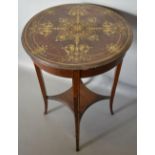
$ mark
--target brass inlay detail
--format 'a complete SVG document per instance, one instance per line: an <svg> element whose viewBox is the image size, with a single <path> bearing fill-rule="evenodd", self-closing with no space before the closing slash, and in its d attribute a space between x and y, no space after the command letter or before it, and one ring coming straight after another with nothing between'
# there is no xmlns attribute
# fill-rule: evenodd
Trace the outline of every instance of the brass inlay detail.
<svg viewBox="0 0 155 155"><path fill-rule="evenodd" d="M116 43L110 43L112 44L108 44L106 47L107 51L111 52L109 53L115 53L118 49L119 51L120 46Z"/></svg>
<svg viewBox="0 0 155 155"><path fill-rule="evenodd" d="M48 48L48 46L46 45L42 45L38 46L37 44L37 47L33 50L32 51L33 54L35 55L45 53Z"/></svg>
<svg viewBox="0 0 155 155"><path fill-rule="evenodd" d="M124 25L120 23L113 23L109 21L104 21L102 25L101 26L97 26L97 18L95 17L89 17L81 21L81 17L87 15L88 11L87 11L86 7L78 5L73 7L68 11L68 15L74 17L72 18L59 18L58 24L56 27L51 21L43 22L45 23L40 23L36 21L32 23L32 25L30 29L32 34L34 33L47 37L54 31L58 31L55 40L57 42L63 42L70 41L74 43L68 43L61 48L66 52L66 57L65 61L71 61L75 62L82 61L89 59L89 55L88 57L87 54L93 47L85 43L81 43L81 40L95 41L99 41L100 40L99 35L95 32L99 31L102 32L106 35L109 36L113 35L117 33L122 33L125 29ZM45 47L42 46L35 49L36 51L32 53L38 54L42 54L41 53L46 51L48 49L47 45L45 49ZM108 50L113 52L117 51L118 47L111 44L106 46ZM53 11L48 10L48 14L53 13ZM106 13L110 13L108 10Z"/></svg>
<svg viewBox="0 0 155 155"><path fill-rule="evenodd" d="M45 37L46 37L50 34L52 33L53 29L53 24L49 21L44 23L40 23L36 21L35 21L30 29L31 32L33 33L37 33Z"/></svg>
<svg viewBox="0 0 155 155"><path fill-rule="evenodd" d="M124 26L120 23L114 23L107 21L105 21L102 26L102 29L105 34L109 36L115 34L116 33L120 33L124 31L125 30Z"/></svg>

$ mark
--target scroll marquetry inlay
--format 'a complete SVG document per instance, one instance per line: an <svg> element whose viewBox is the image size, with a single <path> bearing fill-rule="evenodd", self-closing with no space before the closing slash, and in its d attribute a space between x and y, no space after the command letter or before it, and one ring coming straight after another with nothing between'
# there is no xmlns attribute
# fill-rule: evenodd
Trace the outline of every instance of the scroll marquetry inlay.
<svg viewBox="0 0 155 155"><path fill-rule="evenodd" d="M96 5L80 4L73 4L71 5L65 5L48 9L38 14L31 19L28 23L24 30L23 35L23 44L29 54L33 57L33 56L37 57L42 60L47 62L66 66L79 65L86 65L84 64L103 62L108 59L110 59L120 54L123 50L129 43L131 38L131 33L129 28L126 22L123 18L113 11L104 7L94 6Z"/></svg>

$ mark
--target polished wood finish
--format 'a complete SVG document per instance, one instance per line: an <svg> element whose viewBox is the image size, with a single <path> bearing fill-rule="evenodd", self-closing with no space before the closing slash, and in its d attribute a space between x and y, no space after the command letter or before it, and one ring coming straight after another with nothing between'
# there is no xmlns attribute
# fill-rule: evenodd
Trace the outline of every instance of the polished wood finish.
<svg viewBox="0 0 155 155"><path fill-rule="evenodd" d="M98 101L106 99L110 99L110 96L99 95L93 92L86 87L83 83L80 78L81 78L81 72L79 71L73 71L72 83L72 87L66 91L58 95L52 96L48 96L48 99L50 99L54 100L59 101L67 105L71 110L74 114L75 118L75 124L76 142L76 150L79 151L79 147L80 125L80 121L84 113L87 109L90 106Z"/></svg>
<svg viewBox="0 0 155 155"><path fill-rule="evenodd" d="M110 99L110 96L106 96L97 94L94 92L90 90L85 86L81 80L80 81L80 97L79 101L80 99L79 114L80 120L87 109L90 106L95 103L101 100L108 99ZM72 95L73 97L73 85L71 88L60 94L52 96L48 96L48 99L50 99L54 100L59 101L67 105L74 114L74 101Z"/></svg>
<svg viewBox="0 0 155 155"><path fill-rule="evenodd" d="M111 92L110 102L109 106L110 104L110 111L112 115L114 114L113 109L113 102L115 94L118 81L121 69L122 65L122 61L121 63L117 65L115 73L114 80Z"/></svg>
<svg viewBox="0 0 155 155"><path fill-rule="evenodd" d="M119 64L116 67L116 69L112 88L110 96L106 96L97 94L93 92L86 87L81 80L82 77L85 77L93 75L97 75L102 73L112 68L110 67L116 64L114 63L112 64L107 66L96 68L96 70L92 70L92 69L84 71L82 70L77 70L73 71L69 70L69 74L63 70L51 68L49 69L46 68L45 71L47 71L51 73L53 70L53 74L66 77L70 77L71 75L72 81L72 87L66 91L60 94L53 96L47 96L45 86L40 68L34 63L38 79L42 93L44 101L45 106L45 110L44 114L47 114L48 106L48 99L56 100L66 104L71 110L74 114L75 118L75 123L76 143L76 151L79 151L79 147L80 127L80 121L84 113L87 109L90 106L98 101L106 99L110 99L109 105L111 114L113 115L114 114L113 109L113 102L119 77L120 71L121 71L122 61L118 60Z"/></svg>
<svg viewBox="0 0 155 155"><path fill-rule="evenodd" d="M120 57L110 63L109 64L97 67L88 69L86 70L81 70L81 78L89 77L98 75L102 73L104 73L108 71L114 67L118 64L121 63L124 56L124 55ZM72 78L73 72L73 70L60 69L58 68L51 67L47 65L43 65L42 63L38 63L37 61L33 60L37 66L41 68L45 71L52 74L59 76L68 78Z"/></svg>
<svg viewBox="0 0 155 155"><path fill-rule="evenodd" d="M43 78L42 73L39 67L35 64L34 64L37 75L41 90L44 101L45 109L44 114L47 114L48 104L46 92L46 90Z"/></svg>
<svg viewBox="0 0 155 155"><path fill-rule="evenodd" d="M24 29L22 36L22 40L23 46L32 59L34 64L41 90L44 101L45 110L44 113L48 114L48 100L50 99L59 101L65 104L70 108L74 115L75 119L76 152L80 150L79 144L80 138L80 121L87 108L98 101L108 99L110 100L109 105L111 114L113 114L113 102L121 68L123 59L132 41L132 32L130 27L123 17L114 11L108 8L100 6L88 4L69 4L47 9L34 16L27 24ZM110 96L99 95L87 88L82 82L81 78L89 77L104 73L115 67L117 66ZM55 75L68 78L72 78L72 85L70 89L60 94L52 96L48 95L47 94L41 70L42 70Z"/></svg>
<svg viewBox="0 0 155 155"><path fill-rule="evenodd" d="M80 96L81 98L80 93L80 71L73 71L73 76L72 80L73 86L73 95L74 109L75 121L75 125L76 141L76 151L79 151L79 141L80 125Z"/></svg>
<svg viewBox="0 0 155 155"><path fill-rule="evenodd" d="M108 64L117 59L125 54L131 43L132 37L132 33L131 29L129 25L124 18L115 11L105 7L96 5L88 4L69 4L50 8L46 10L42 11L33 17L26 25L23 32L22 36L22 40L23 46L32 59L34 59L40 64L55 68L67 70L86 70L92 68L96 68Z"/></svg>

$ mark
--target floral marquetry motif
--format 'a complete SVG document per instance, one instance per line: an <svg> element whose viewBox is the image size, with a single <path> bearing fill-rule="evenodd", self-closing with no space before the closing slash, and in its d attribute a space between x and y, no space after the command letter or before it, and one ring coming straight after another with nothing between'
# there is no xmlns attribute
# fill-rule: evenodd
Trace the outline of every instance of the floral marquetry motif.
<svg viewBox="0 0 155 155"><path fill-rule="evenodd" d="M107 8L93 5L83 4L73 4L69 5L64 5L48 9L38 14L31 19L26 26L23 32L23 44L29 55L33 58L34 56L43 62L45 61L52 65L56 66L61 68L70 69L76 65L82 69L86 67L92 63L94 67L100 64L105 63L124 53L124 49L130 44L132 36L131 31L128 25L124 19L119 15L113 11Z"/></svg>
<svg viewBox="0 0 155 155"><path fill-rule="evenodd" d="M119 34L125 32L125 29L123 24L121 23L114 23L106 21L105 21L102 26L102 28L103 32L109 36L110 36L117 33Z"/></svg>
<svg viewBox="0 0 155 155"><path fill-rule="evenodd" d="M50 34L52 33L53 28L53 24L50 22L40 23L35 21L30 29L30 30L32 34L37 33L45 37L46 37Z"/></svg>
<svg viewBox="0 0 155 155"><path fill-rule="evenodd" d="M39 46L36 46L38 47L33 50L32 51L33 54L36 55L43 53L45 53L48 47L46 46L48 45L43 45Z"/></svg>
<svg viewBox="0 0 155 155"><path fill-rule="evenodd" d="M111 53L115 53L116 50L120 50L118 49L120 48L118 44L115 44L111 43L112 44L108 44L106 47L107 51L109 51Z"/></svg>

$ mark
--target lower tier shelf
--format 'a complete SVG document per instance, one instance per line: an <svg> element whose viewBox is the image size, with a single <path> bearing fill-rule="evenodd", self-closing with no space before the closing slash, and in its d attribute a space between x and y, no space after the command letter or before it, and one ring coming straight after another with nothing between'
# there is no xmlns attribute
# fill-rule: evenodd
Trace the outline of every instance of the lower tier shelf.
<svg viewBox="0 0 155 155"><path fill-rule="evenodd" d="M81 81L80 86L80 101L79 105L80 119L88 107L95 103L95 102L106 99L110 99L110 96L106 96L97 94L88 89ZM47 96L48 99L50 99L54 100L59 101L65 104L74 112L74 108L73 95L73 89L71 86L71 88L64 92L60 94L53 96Z"/></svg>

